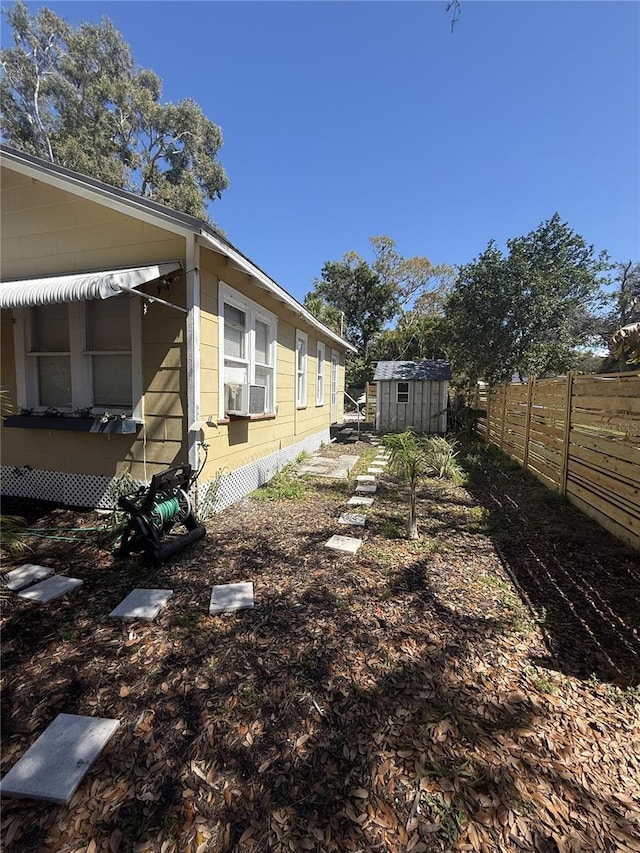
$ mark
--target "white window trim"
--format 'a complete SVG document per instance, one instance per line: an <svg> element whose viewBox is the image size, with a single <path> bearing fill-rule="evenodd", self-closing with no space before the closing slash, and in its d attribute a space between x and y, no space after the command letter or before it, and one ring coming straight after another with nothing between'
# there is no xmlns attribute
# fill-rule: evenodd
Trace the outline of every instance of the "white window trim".
<svg viewBox="0 0 640 853"><path fill-rule="evenodd" d="M308 362L308 334L300 329L296 329L295 362L295 376L296 404L297 408L305 408L307 404L307 384ZM299 341L303 341L305 347L302 371L298 370L298 345ZM299 384L298 380L300 375L302 375L302 395L299 394Z"/></svg>
<svg viewBox="0 0 640 853"><path fill-rule="evenodd" d="M69 318L72 402L70 407L60 407L60 411L69 414L76 410L90 407L92 396L91 353L86 351L85 301L67 303ZM38 404L37 355L29 355L31 342L30 319L30 308L14 309L15 326L14 331L14 346L17 387L17 406L41 413L47 408ZM115 414L130 414L133 419L142 422L142 365L141 300L129 295L122 294L111 298L128 299L131 342L132 386L132 408L110 407L109 411ZM104 413L103 407L92 407L91 412L96 415ZM116 356L119 351L112 351Z"/></svg>
<svg viewBox="0 0 640 853"><path fill-rule="evenodd" d="M225 364L224 343L224 307L225 303L233 306L244 312L247 318L247 324L245 344L248 379L249 384L255 384L255 321L261 321L271 328L271 338L270 343L272 364L273 388L270 414L277 415L277 326L278 320L277 316L260 305L232 288L223 281L219 281L218 293L219 355L219 406L218 415L220 420L226 420L224 385Z"/></svg>
<svg viewBox="0 0 640 853"><path fill-rule="evenodd" d="M396 385L396 405L408 405L411 401L411 383L403 381L398 381ZM400 384L407 385L407 392L406 390L407 397L407 401L401 401L398 399L401 392L399 388ZM401 393L405 393L404 391Z"/></svg>
<svg viewBox="0 0 640 853"><path fill-rule="evenodd" d="M332 349L331 354L330 402L331 406L338 406L339 388L339 378L340 356L339 351Z"/></svg>
<svg viewBox="0 0 640 853"><path fill-rule="evenodd" d="M325 398L325 344L321 341L317 341L317 351L316 355L317 359L316 370L316 406L323 406Z"/></svg>

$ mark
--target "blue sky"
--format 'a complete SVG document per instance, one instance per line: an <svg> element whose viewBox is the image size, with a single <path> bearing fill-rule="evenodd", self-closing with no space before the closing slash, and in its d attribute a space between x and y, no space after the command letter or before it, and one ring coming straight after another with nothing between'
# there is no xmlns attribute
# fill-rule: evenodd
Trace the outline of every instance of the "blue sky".
<svg viewBox="0 0 640 853"><path fill-rule="evenodd" d="M353 249L367 257L369 236L383 234L393 237L402 255L426 255L435 263L463 264L475 258L493 237L502 247L508 238L527 233L556 212L599 250L606 249L616 261L640 258L640 6L634 2L462 2L462 14L452 34L443 2L86 2L44 3L74 24L109 17L123 34L139 65L153 68L164 81L163 100L193 97L224 132L222 158L231 186L210 211L230 240L297 298L302 299L324 264Z"/></svg>

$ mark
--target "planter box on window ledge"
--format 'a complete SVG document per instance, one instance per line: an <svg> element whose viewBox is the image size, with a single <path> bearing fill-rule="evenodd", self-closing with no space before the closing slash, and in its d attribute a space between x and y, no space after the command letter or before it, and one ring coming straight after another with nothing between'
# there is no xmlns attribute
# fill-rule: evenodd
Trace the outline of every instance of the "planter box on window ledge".
<svg viewBox="0 0 640 853"><path fill-rule="evenodd" d="M76 431L116 434L134 434L141 424L130 418L115 418L103 423L101 418L93 417L55 416L33 414L31 415L11 415L4 418L4 428L13 428Z"/></svg>
<svg viewBox="0 0 640 853"><path fill-rule="evenodd" d="M99 418L94 419L93 424L89 431L93 433L124 434L134 434L141 425L136 420L129 418L123 418L117 417L104 422Z"/></svg>

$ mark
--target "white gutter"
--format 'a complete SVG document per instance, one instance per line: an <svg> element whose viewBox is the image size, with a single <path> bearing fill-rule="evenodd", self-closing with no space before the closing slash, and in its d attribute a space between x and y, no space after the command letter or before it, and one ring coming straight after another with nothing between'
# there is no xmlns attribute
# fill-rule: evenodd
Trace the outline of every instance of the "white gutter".
<svg viewBox="0 0 640 853"><path fill-rule="evenodd" d="M261 270L226 243L201 230L200 235L196 238L198 243L212 249L230 260L242 271L253 278L263 288L271 293L291 310L296 316L301 318L314 328L347 350L357 353L357 349L322 323L292 296Z"/></svg>
<svg viewBox="0 0 640 853"><path fill-rule="evenodd" d="M187 316L186 321L187 419L188 431L187 438L188 460L195 473L199 467L200 433L196 426L200 417L200 395L201 387L200 364L200 307L199 246L191 235L186 241L186 294Z"/></svg>

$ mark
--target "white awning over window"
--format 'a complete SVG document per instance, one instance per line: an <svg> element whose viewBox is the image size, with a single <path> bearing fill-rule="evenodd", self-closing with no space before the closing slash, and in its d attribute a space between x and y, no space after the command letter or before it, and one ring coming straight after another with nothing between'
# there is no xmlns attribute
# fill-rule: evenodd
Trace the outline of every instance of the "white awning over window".
<svg viewBox="0 0 640 853"><path fill-rule="evenodd" d="M105 299L123 292L132 290L144 284L166 276L181 268L180 262L177 261L142 267L30 279L0 283L0 307L5 308L21 307L97 299Z"/></svg>

